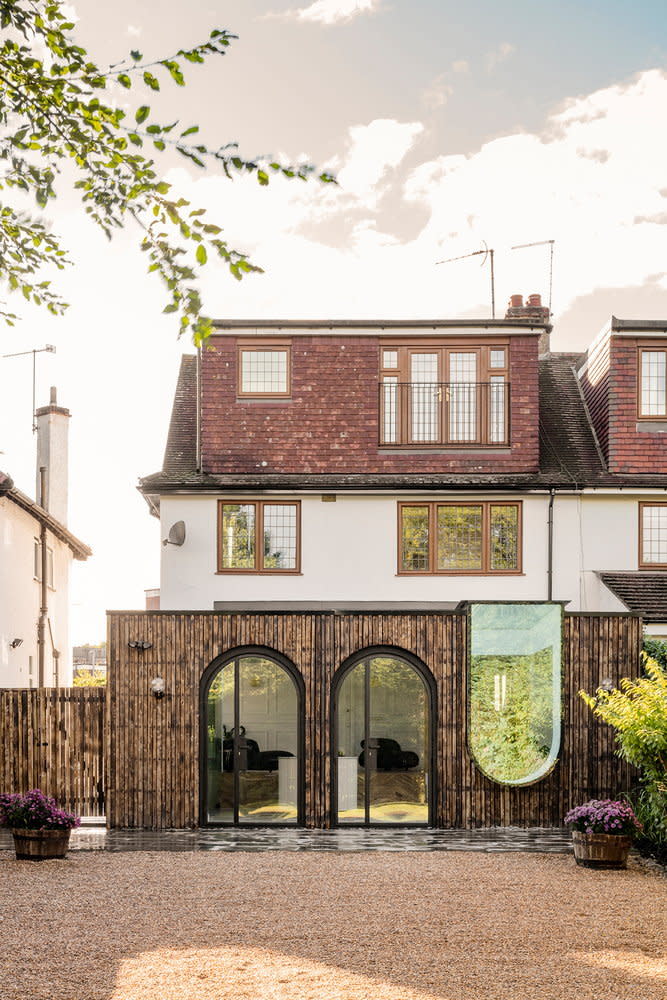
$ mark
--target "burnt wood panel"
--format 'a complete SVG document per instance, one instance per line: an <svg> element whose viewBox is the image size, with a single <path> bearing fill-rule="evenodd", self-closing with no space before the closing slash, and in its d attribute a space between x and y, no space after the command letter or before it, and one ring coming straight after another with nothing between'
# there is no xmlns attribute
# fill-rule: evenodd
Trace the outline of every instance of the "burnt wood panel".
<svg viewBox="0 0 667 1000"><path fill-rule="evenodd" d="M633 772L615 756L613 731L595 720L578 695L580 689L592 691L607 677L615 684L623 676L638 676L642 620L629 615L566 615L564 629L563 686L563 729L560 758L549 776L529 787L508 787L492 782L479 771L467 750L467 618L462 613L200 612L120 612L109 615L109 657L107 777L108 823L115 827L196 827L199 815L199 699L202 674L217 657L244 646L262 647L286 657L303 677L305 692L305 779L306 826L327 828L331 823L332 747L331 685L336 671L352 656L366 649L385 647L417 657L431 673L435 682L435 824L443 827L508 826L561 826L564 813L573 805L592 797L613 797L631 787ZM157 676L164 677L166 696L158 701L150 694L150 680ZM129 648L129 641L150 641L149 649Z"/></svg>
<svg viewBox="0 0 667 1000"><path fill-rule="evenodd" d="M104 688L48 688L44 689L0 689L0 791L7 793L24 792L37 788L54 797L60 806L83 816L104 815L105 761L106 693Z"/></svg>

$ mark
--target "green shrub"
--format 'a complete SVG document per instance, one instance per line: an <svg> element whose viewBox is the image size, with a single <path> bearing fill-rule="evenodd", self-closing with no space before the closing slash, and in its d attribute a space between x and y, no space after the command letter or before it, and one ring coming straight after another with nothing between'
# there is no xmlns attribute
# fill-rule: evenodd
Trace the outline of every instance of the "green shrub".
<svg viewBox="0 0 667 1000"><path fill-rule="evenodd" d="M663 671L667 672L667 640L663 640L645 637L643 643L643 652L646 658L654 660L660 666Z"/></svg>
<svg viewBox="0 0 667 1000"><path fill-rule="evenodd" d="M593 696L582 691L580 695L596 716L615 728L619 755L640 770L640 786L636 801L636 812L644 827L645 838L661 848L667 845L667 675L655 660L644 657L645 676L633 680L622 678L619 688L608 692L600 689Z"/></svg>

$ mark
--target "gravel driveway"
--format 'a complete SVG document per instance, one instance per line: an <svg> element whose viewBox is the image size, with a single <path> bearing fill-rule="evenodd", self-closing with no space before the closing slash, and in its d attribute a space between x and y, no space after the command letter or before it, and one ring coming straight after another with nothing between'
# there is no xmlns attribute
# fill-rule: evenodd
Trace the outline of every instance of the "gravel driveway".
<svg viewBox="0 0 667 1000"><path fill-rule="evenodd" d="M634 866L626 872L594 872L577 868L569 855L439 853L196 853L72 854L65 862L18 863L7 853L0 853L0 1000L356 1000L632 1000L664 1000L667 996L667 878Z"/></svg>

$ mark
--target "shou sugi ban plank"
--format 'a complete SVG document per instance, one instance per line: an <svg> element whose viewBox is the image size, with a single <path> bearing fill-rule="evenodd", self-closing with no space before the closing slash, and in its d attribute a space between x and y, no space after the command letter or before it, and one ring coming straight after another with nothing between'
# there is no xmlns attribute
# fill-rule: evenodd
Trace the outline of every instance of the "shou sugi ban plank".
<svg viewBox="0 0 667 1000"><path fill-rule="evenodd" d="M113 812L122 825L196 823L198 798L199 686L204 669L219 655L245 644L266 646L286 656L301 673L305 684L306 823L325 827L331 820L331 683L336 671L351 654L372 646L388 646L414 654L429 668L436 682L436 756L438 823L453 826L512 824L560 825L565 807L574 795L590 790L592 785L626 787L625 773L608 753L609 739L591 738L591 716L577 695L579 688L593 689L608 669L613 656L626 662L625 674L637 669L640 630L636 619L613 615L605 622L590 616L566 616L563 738L559 762L549 778L530 788L507 788L496 785L479 773L467 750L466 618L462 615L363 613L252 614L175 613L120 617L110 623L116 680L110 678L108 731L110 744L109 785L118 800ZM162 672L173 696L168 711L154 712L148 691L151 672ZM127 647L128 634L140 628L151 631L155 653L141 661ZM153 747L154 766L142 767L141 755ZM627 656L618 656L621 648L629 650Z"/></svg>

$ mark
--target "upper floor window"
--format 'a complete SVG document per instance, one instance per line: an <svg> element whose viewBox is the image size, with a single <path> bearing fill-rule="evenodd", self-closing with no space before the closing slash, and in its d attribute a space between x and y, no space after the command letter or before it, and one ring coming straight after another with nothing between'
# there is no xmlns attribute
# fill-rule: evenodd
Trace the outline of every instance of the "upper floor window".
<svg viewBox="0 0 667 1000"><path fill-rule="evenodd" d="M477 446L507 446L509 442L509 345L501 343L489 345L451 342L448 346L441 345L405 346L393 345L381 348L380 393L380 444L419 447L439 445L472 447Z"/></svg>
<svg viewBox="0 0 667 1000"><path fill-rule="evenodd" d="M34 578L41 583L42 577L42 547L40 541L36 539L34 541L34 563L33 572ZM54 556L53 549L47 546L46 555L46 578L47 586L54 589Z"/></svg>
<svg viewBox="0 0 667 1000"><path fill-rule="evenodd" d="M300 502L280 503L265 501L221 501L219 502L218 525L218 572L271 573L298 573L300 569Z"/></svg>
<svg viewBox="0 0 667 1000"><path fill-rule="evenodd" d="M257 345L240 345L238 349L238 396L265 397L289 396L290 392L291 373L290 368L290 345L272 343Z"/></svg>
<svg viewBox="0 0 667 1000"><path fill-rule="evenodd" d="M521 502L432 503L399 503L399 574L504 574L521 572Z"/></svg>
<svg viewBox="0 0 667 1000"><path fill-rule="evenodd" d="M667 347L651 347L639 348L639 391L638 395L639 417L656 419L667 418Z"/></svg>
<svg viewBox="0 0 667 1000"><path fill-rule="evenodd" d="M639 564L641 568L667 568L667 504L661 503L640 503L639 508L640 537L639 542L640 555Z"/></svg>

